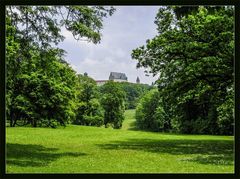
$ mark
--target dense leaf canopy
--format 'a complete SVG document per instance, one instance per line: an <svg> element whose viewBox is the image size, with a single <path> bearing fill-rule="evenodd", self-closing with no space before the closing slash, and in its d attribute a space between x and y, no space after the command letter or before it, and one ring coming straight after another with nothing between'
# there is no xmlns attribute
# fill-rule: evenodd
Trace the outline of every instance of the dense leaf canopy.
<svg viewBox="0 0 240 179"><path fill-rule="evenodd" d="M121 85L117 82L109 81L103 85L103 95L101 99L101 103L104 109L104 123L107 128L108 123L109 124L113 124L113 127L117 129L118 129L122 127L122 123L124 119L125 104L124 106L126 94L125 93L120 86Z"/></svg>
<svg viewBox="0 0 240 179"><path fill-rule="evenodd" d="M150 73L159 74L158 85L160 93L168 105L168 113L170 113L175 121L174 125L179 131L189 133L233 133L233 108L230 109L233 99L233 70L234 56L233 7L209 8L199 7L181 14L178 8L169 6L160 8L155 21L159 34L151 40L147 40L147 44L132 51L132 58L138 60L137 67L141 67L150 68ZM228 131L220 127L222 122L223 118L227 121ZM227 117L220 117L223 113L220 109L228 111ZM197 124L201 122L201 127Z"/></svg>
<svg viewBox="0 0 240 179"><path fill-rule="evenodd" d="M88 89L92 89L91 82L87 87L83 79L81 82L75 72L64 59L64 50L57 47L58 43L63 41L64 37L61 33L61 27L65 26L66 30L70 31L76 40L86 40L95 44L100 42L101 38L100 30L103 26L102 22L105 17L112 15L115 9L113 7L91 6L8 6L6 9L6 54L7 76L7 93L6 98L7 118L10 122L10 126L20 125L45 126L55 127L59 124L64 125L69 122L76 121L76 117L80 117L78 111L80 104L87 102L92 107L92 111L83 114L89 116L93 116L93 111L98 109L99 103L90 96L94 92Z"/></svg>

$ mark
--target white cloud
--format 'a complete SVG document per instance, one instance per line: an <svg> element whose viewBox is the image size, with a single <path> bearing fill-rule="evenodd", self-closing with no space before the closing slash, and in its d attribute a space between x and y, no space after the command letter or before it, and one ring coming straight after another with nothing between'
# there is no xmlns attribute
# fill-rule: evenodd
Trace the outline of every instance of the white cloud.
<svg viewBox="0 0 240 179"><path fill-rule="evenodd" d="M68 41L72 38L73 40L73 35L70 33L72 32L70 32L64 28L62 28L61 31L62 35L67 39L64 40Z"/></svg>
<svg viewBox="0 0 240 179"><path fill-rule="evenodd" d="M131 53L133 49L145 44L146 40L153 37L157 34L155 29L154 20L158 7L145 6L116 6L117 10L112 17L108 17L104 22L104 26L102 32L102 39L100 44L95 44L82 41L76 41L73 37L71 33L66 30L62 30L63 34L66 38L64 42L59 46L68 52L66 59L78 73L82 73L87 72L92 77L97 80L102 79L108 79L109 75L111 71L124 72L128 77L129 81L135 82L138 75L141 82L150 84L158 78L146 77L144 73L144 69L136 69L137 61L131 59Z"/></svg>

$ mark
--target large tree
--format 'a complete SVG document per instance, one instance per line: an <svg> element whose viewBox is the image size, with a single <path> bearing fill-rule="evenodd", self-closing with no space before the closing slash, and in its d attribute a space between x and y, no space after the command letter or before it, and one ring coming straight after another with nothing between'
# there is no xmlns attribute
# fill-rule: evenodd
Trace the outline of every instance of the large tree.
<svg viewBox="0 0 240 179"><path fill-rule="evenodd" d="M233 7L219 7L221 8L209 7L187 8L188 10L181 8L168 6L160 8L155 20L159 34L151 40L148 40L146 45L133 50L132 58L138 60L137 67L143 67L150 68L150 73L159 74L158 85L160 93L168 105L168 112L172 117L172 126L179 131L187 133L226 133L231 134L233 131L233 109L231 109L233 98L233 66L234 56ZM228 112L223 118L223 109ZM180 9L184 10L181 13Z"/></svg>
<svg viewBox="0 0 240 179"><path fill-rule="evenodd" d="M61 28L59 27L65 26L66 29L72 33L75 39L80 40L87 40L96 43L100 42L100 31L103 26L102 22L104 17L107 17L108 15L112 15L115 9L113 7L91 6L7 6L7 15L11 20L14 27L17 28L17 31L20 36L24 36L24 41L28 41L32 43L38 43L38 45L50 46L52 42L53 43L57 44L65 38L61 33Z"/></svg>
<svg viewBox="0 0 240 179"><path fill-rule="evenodd" d="M19 120L21 124L30 123L34 126L39 125L45 120L47 125L54 127L56 122L63 125L72 118L74 118L75 101L76 93L76 75L63 58L64 51L56 46L64 39L60 27L65 26L66 30L70 31L76 40L86 40L95 44L100 42L101 38L100 30L103 28L103 19L114 12L114 8L110 7L94 6L9 6L5 9L7 14L6 21L6 43L7 87L7 117L13 127Z"/></svg>
<svg viewBox="0 0 240 179"><path fill-rule="evenodd" d="M77 93L77 104L76 119L73 124L90 125L99 126L103 125L103 114L101 106L99 100L99 95L97 90L97 86L95 80L85 75L78 74Z"/></svg>
<svg viewBox="0 0 240 179"><path fill-rule="evenodd" d="M170 124L166 114L163 106L161 97L157 89L153 89L149 91L140 99L140 101L137 106L136 111L136 121L137 127L141 129L145 129L155 131L168 131L170 127Z"/></svg>
<svg viewBox="0 0 240 179"><path fill-rule="evenodd" d="M70 122L74 117L74 107L70 104L75 98L75 93L76 89L75 85L76 81L76 76L74 71L66 64L61 63L58 59L54 51L50 51L46 54L46 57L41 59L46 61L45 64L46 64L45 68L39 67L39 51L30 51L32 58L25 61L21 62L21 67L20 71L16 76L13 87L9 89L11 95L9 105L8 104L9 118L12 126L30 124L34 127L41 126L49 126L54 127L58 124L65 125L66 122Z"/></svg>
<svg viewBox="0 0 240 179"><path fill-rule="evenodd" d="M106 128L108 124L113 124L113 127L117 129L121 128L122 127L122 123L124 119L124 115L125 107L124 102L125 104L125 94L123 90L121 88L118 82L109 81L103 85L103 94L101 99L101 103L103 107L104 111L104 123Z"/></svg>

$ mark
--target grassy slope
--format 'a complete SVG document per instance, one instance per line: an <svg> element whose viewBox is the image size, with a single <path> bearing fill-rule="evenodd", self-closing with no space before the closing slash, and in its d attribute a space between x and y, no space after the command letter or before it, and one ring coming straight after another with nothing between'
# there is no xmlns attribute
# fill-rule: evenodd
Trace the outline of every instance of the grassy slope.
<svg viewBox="0 0 240 179"><path fill-rule="evenodd" d="M143 172L148 173L152 172L169 173L195 172L196 173L207 172L214 173L225 173L233 172L233 137L227 136L188 135L178 135L148 132L128 130L132 128L134 123L134 111L126 111L126 119L121 130L116 130L109 128L105 128L70 125L64 129L59 129L37 128L38 129L20 127L14 128L7 128L7 173L38 173L42 172L51 173L83 173L87 172L98 173L108 173L113 172L122 173Z"/></svg>

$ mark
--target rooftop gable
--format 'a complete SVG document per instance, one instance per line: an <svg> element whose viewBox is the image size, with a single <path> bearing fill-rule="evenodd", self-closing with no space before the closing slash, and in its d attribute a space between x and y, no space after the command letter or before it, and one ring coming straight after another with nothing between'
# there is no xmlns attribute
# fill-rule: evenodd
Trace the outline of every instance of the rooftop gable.
<svg viewBox="0 0 240 179"><path fill-rule="evenodd" d="M109 78L109 79L113 80L111 79L118 79L127 80L127 77L125 73L113 72L111 72Z"/></svg>

